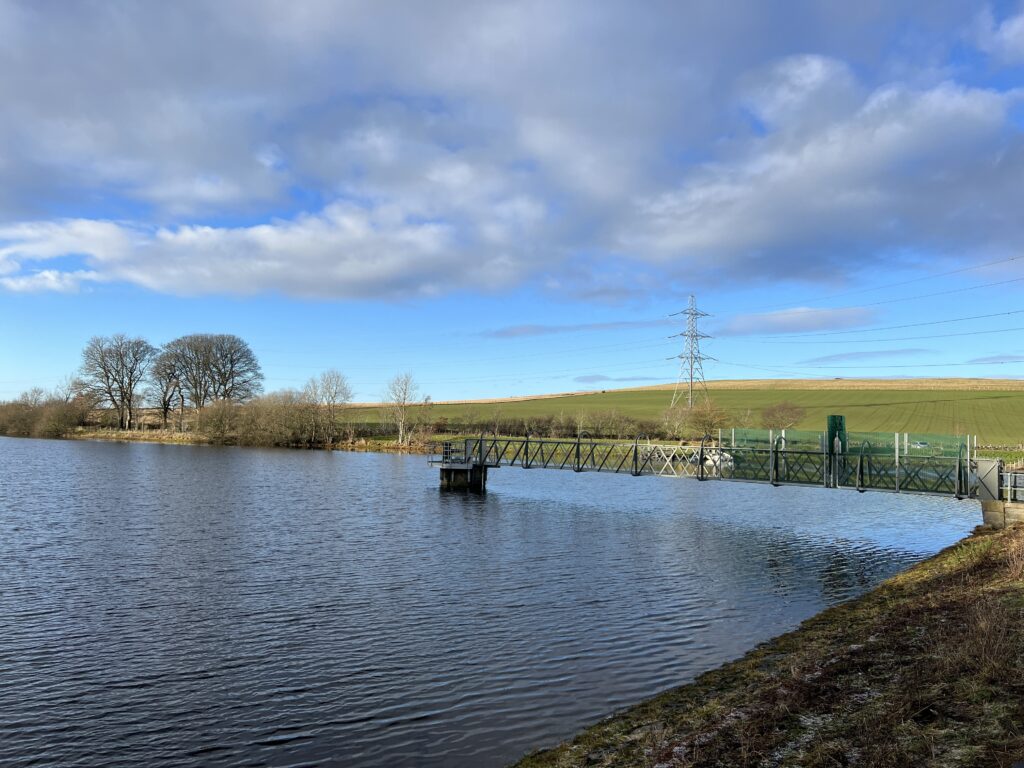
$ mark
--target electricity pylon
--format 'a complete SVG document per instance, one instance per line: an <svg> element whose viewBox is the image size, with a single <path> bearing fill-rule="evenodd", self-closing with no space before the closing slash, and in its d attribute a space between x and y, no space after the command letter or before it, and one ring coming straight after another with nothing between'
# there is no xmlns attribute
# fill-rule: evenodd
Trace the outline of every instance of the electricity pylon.
<svg viewBox="0 0 1024 768"><path fill-rule="evenodd" d="M670 407L674 407L683 398L684 382L688 407L692 409L694 401L694 387L696 382L698 387L706 392L703 369L703 361L713 359L702 354L700 348L700 340L712 337L699 331L697 320L710 315L697 309L695 295L690 295L687 309L672 315L677 316L682 315L686 316L686 330L669 338L682 337L685 341L684 349L677 357L680 361L680 371Z"/></svg>

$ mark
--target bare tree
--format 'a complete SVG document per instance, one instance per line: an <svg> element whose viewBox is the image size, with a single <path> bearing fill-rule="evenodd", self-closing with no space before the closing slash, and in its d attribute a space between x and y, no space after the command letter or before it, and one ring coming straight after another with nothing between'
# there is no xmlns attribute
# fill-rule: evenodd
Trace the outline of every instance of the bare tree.
<svg viewBox="0 0 1024 768"><path fill-rule="evenodd" d="M662 415L662 428L667 436L671 438L681 439L686 433L689 420L689 409L685 403L681 404L677 404L666 409Z"/></svg>
<svg viewBox="0 0 1024 768"><path fill-rule="evenodd" d="M708 397L704 397L690 409L689 425L691 437L698 439L708 435L714 435L728 423L729 414Z"/></svg>
<svg viewBox="0 0 1024 768"><path fill-rule="evenodd" d="M802 407L787 400L768 407L762 411L762 426L767 429L788 429L794 427L804 419L807 411Z"/></svg>
<svg viewBox="0 0 1024 768"><path fill-rule="evenodd" d="M59 401L65 404L69 404L78 398L86 388L83 382L72 375L67 375L55 386L50 395L51 399Z"/></svg>
<svg viewBox="0 0 1024 768"><path fill-rule="evenodd" d="M415 405L419 388L410 373L396 375L389 383L384 397L386 413L398 428L398 439L400 445L405 445L407 440L407 428L409 423L410 409Z"/></svg>
<svg viewBox="0 0 1024 768"><path fill-rule="evenodd" d="M119 427L124 423L120 400L117 389L117 379L115 369L115 358L111 348L112 344L110 339L96 336L90 339L82 353L81 378L87 388L99 401L104 402L117 411Z"/></svg>
<svg viewBox="0 0 1024 768"><path fill-rule="evenodd" d="M210 371L211 347L206 334L194 334L176 339L165 345L163 354L169 357L169 364L176 372L181 394L195 409L200 410L212 399L212 384Z"/></svg>
<svg viewBox="0 0 1024 768"><path fill-rule="evenodd" d="M150 398L160 412L164 430L168 428L169 416L181 399L181 390L178 372L174 355L166 350L158 354L153 363L150 375L152 386L150 390Z"/></svg>
<svg viewBox="0 0 1024 768"><path fill-rule="evenodd" d="M83 351L81 374L85 387L91 392L109 403L117 411L119 429L131 429L134 425L134 415L139 387L146 376L157 350L143 338L130 338L123 334L116 334L110 337L93 337Z"/></svg>
<svg viewBox="0 0 1024 768"><path fill-rule="evenodd" d="M227 334L220 334L210 337L211 356L210 361L210 369L213 398L239 403L250 400L262 390L263 374L256 356L247 343L238 336Z"/></svg>
<svg viewBox="0 0 1024 768"><path fill-rule="evenodd" d="M345 376L335 369L330 369L310 379L304 390L304 398L314 406L314 430L319 432L325 447L330 448L337 436L337 414L341 407L352 400L352 390Z"/></svg>
<svg viewBox="0 0 1024 768"><path fill-rule="evenodd" d="M667 433L673 437L685 437L691 439L699 439L707 435L713 435L721 428L725 426L728 420L728 414L713 401L709 398L702 398L690 408L684 403L680 403L666 410L663 416L663 425Z"/></svg>
<svg viewBox="0 0 1024 768"><path fill-rule="evenodd" d="M34 387L21 393L16 402L31 408L38 408L46 401L46 392L40 387Z"/></svg>
<svg viewBox="0 0 1024 768"><path fill-rule="evenodd" d="M121 339L117 345L117 349L120 360L119 369L120 373L119 388L126 418L124 428L131 429L135 426L134 414L141 395L140 388L146 377L158 350L143 338Z"/></svg>
<svg viewBox="0 0 1024 768"><path fill-rule="evenodd" d="M228 400L234 402L245 402L258 394L262 388L263 375L256 356L246 342L237 336L225 334L191 334L174 340L165 346L164 351L171 356L181 389L193 407L200 411L212 400Z"/></svg>

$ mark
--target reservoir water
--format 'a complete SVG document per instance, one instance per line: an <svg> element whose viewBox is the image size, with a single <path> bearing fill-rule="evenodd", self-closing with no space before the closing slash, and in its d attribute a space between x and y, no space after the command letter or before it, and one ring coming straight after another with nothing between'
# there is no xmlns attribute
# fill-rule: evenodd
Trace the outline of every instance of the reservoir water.
<svg viewBox="0 0 1024 768"><path fill-rule="evenodd" d="M420 456L0 439L0 765L188 765L501 766L531 749L555 743L604 715L691 679L954 542L981 521L976 503L886 494L506 468L491 472L486 496L439 492L437 472Z"/></svg>

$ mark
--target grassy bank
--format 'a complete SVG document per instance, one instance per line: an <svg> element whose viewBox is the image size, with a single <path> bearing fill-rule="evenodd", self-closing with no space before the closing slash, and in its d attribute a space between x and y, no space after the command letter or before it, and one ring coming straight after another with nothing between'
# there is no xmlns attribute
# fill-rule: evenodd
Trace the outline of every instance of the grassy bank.
<svg viewBox="0 0 1024 768"><path fill-rule="evenodd" d="M1024 527L998 532L982 531L894 578L862 598L828 610L791 632L696 680L595 725L560 747L523 758L517 768L563 768L569 766L1009 766L1024 759Z"/></svg>

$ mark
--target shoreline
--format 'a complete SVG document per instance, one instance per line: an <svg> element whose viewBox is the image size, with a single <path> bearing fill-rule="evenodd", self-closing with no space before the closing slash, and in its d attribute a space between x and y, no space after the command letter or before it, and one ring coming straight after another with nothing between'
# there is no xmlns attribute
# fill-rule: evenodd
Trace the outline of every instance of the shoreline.
<svg viewBox="0 0 1024 768"><path fill-rule="evenodd" d="M892 766L1010 766L1024 760L1024 580L1024 524L998 531L980 527L965 539L884 582L867 594L819 613L800 626L699 677L591 725L566 742L522 757L513 768L566 768L578 766L809 766L832 765Z"/></svg>
<svg viewBox="0 0 1024 768"><path fill-rule="evenodd" d="M428 455L430 450L428 445L422 444L398 445L397 440L373 439L362 438L360 442L335 444L330 447L318 446L292 446L243 444L230 442L218 443L200 434L157 431L140 431L92 430L67 434L58 438L34 438L82 441L98 441L132 443L137 442L171 445L197 445L250 448L271 448L285 450L332 451L353 452L402 453L417 455Z"/></svg>

